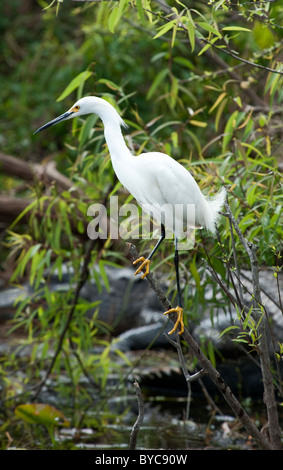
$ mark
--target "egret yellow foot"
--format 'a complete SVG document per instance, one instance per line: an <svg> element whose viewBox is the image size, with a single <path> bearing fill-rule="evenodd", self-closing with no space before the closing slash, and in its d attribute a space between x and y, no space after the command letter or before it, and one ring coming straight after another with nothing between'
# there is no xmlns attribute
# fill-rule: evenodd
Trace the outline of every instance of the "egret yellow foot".
<svg viewBox="0 0 283 470"><path fill-rule="evenodd" d="M150 260L148 259L146 259L142 256L133 262L134 266L135 265L140 262L142 262L142 263L136 271L135 274L136 275L140 273L145 266L145 272L141 275L142 279L149 274L149 270Z"/></svg>
<svg viewBox="0 0 283 470"><path fill-rule="evenodd" d="M184 332L183 313L183 308L182 308L178 306L174 308L172 308L164 313L164 315L166 315L175 312L177 313L178 317L173 328L168 334L171 334L176 331L176 330L179 324L180 326L180 331L177 333L180 335Z"/></svg>

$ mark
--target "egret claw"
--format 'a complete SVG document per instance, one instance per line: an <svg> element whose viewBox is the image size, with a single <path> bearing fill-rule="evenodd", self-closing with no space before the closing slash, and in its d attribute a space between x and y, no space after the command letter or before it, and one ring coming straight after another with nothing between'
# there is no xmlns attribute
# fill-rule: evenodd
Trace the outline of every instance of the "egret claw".
<svg viewBox="0 0 283 470"><path fill-rule="evenodd" d="M180 331L177 333L180 335L184 332L183 313L183 308L182 308L178 306L174 308L172 308L164 313L164 315L166 315L175 312L177 313L178 317L173 328L168 334L171 334L176 331L176 330L179 324L180 326Z"/></svg>
<svg viewBox="0 0 283 470"><path fill-rule="evenodd" d="M140 262L142 262L142 263L138 268L135 273L135 275L139 274L145 266L145 271L142 275L141 277L142 279L147 276L148 273L149 275L149 270L150 260L148 259L146 259L142 256L133 262L134 265Z"/></svg>

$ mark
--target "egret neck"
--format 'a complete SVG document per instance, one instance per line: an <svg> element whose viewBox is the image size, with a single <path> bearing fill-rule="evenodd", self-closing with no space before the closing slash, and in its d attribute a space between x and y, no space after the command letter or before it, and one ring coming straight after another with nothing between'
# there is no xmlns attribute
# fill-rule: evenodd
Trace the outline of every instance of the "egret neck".
<svg viewBox="0 0 283 470"><path fill-rule="evenodd" d="M109 151L113 167L116 174L121 183L127 187L127 182L125 179L125 168L130 172L130 167L133 163L132 161L134 157L127 146L122 133L121 126L121 121L115 110L113 108L113 113L109 112L109 108L107 116L102 115L100 116L104 126L104 134L105 138Z"/></svg>

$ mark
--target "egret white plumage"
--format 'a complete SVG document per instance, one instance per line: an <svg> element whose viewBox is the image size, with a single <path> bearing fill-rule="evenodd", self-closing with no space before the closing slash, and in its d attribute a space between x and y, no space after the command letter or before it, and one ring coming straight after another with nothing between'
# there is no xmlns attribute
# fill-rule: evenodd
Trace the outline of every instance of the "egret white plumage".
<svg viewBox="0 0 283 470"><path fill-rule="evenodd" d="M224 202L226 192L224 188L212 198L206 197L201 191L198 185L190 173L180 164L168 155L157 152L144 153L134 157L125 143L121 128L126 126L123 120L113 106L102 98L90 96L80 99L66 112L39 128L35 133L65 120L84 115L95 113L101 118L104 126L104 133L114 170L120 182L130 192L145 211L150 213L161 225L161 236L153 249L147 258L142 256L133 263L141 263L134 275L138 275L143 269L142 279L149 273L149 266L153 255L164 239L166 227L174 233L175 239L175 254L174 258L176 273L178 300L178 305L164 313L166 315L173 312L177 312L177 320L170 334L177 330L179 325L179 335L184 332L183 312L180 289L178 259L178 237L184 234L184 228L201 227L206 228L214 234L219 213ZM195 210L191 212L185 208L194 205ZM178 213L175 208L181 206L185 209Z"/></svg>

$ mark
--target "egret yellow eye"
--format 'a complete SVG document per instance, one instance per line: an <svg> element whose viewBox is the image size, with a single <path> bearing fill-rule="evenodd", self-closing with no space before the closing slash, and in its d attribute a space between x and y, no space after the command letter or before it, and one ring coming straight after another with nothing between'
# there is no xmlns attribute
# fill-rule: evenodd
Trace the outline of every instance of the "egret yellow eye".
<svg viewBox="0 0 283 470"><path fill-rule="evenodd" d="M77 105L75 106L70 110L73 112L78 112L80 108L81 107Z"/></svg>

